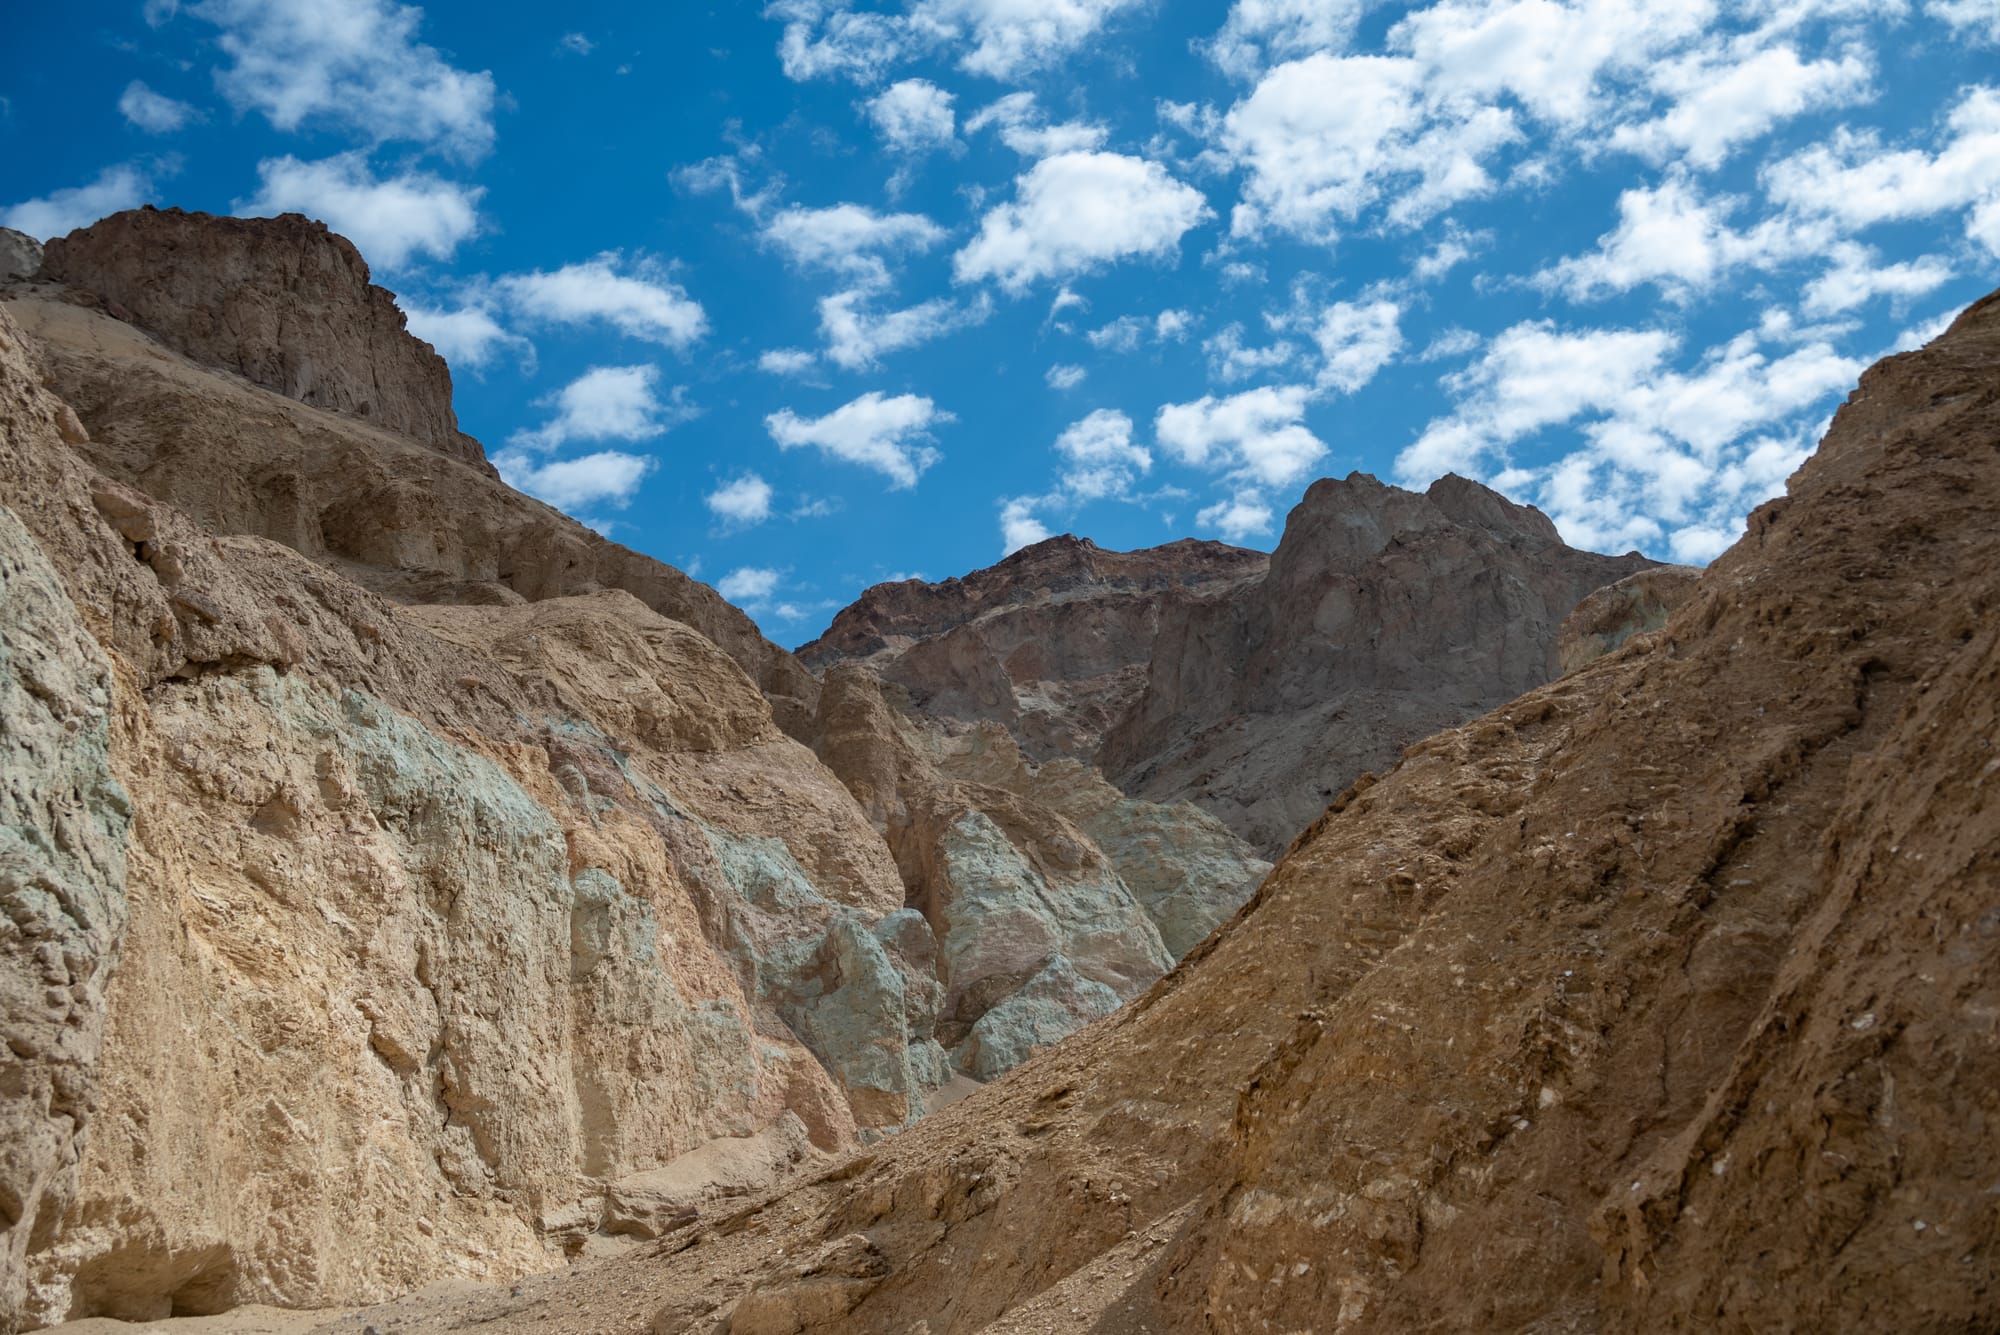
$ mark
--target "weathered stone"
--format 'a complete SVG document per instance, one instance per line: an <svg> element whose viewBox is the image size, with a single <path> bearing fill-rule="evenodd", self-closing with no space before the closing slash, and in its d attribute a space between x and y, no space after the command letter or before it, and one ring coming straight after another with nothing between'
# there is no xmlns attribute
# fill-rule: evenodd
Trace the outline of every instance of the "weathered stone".
<svg viewBox="0 0 2000 1335"><path fill-rule="evenodd" d="M36 239L14 229L0 227L0 281L15 278L31 279L37 276L43 260L43 245Z"/></svg>
<svg viewBox="0 0 2000 1335"><path fill-rule="evenodd" d="M1593 592L1573 609L1559 629L1558 655L1561 672L1568 673L1619 648L1632 636L1662 629L1671 613L1691 599L1701 572L1697 567L1666 565L1640 571Z"/></svg>

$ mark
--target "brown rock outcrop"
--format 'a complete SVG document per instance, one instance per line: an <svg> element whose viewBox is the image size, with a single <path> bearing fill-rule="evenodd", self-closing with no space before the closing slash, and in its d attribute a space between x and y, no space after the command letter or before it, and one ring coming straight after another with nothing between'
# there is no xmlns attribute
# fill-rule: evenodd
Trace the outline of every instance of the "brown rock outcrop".
<svg viewBox="0 0 2000 1335"><path fill-rule="evenodd" d="M964 723L991 721L1004 725L1032 760L1093 757L1105 731L1122 716L1142 687L1164 601L1178 592L1220 593L1263 571L1268 561L1263 553L1192 539L1132 552L1110 551L1066 534L1023 548L992 567L938 583L910 580L874 586L836 616L826 633L797 652L814 669L859 661L907 692L912 709L925 717Z"/></svg>
<svg viewBox="0 0 2000 1335"><path fill-rule="evenodd" d="M1405 747L1557 676L1557 630L1565 615L1591 591L1653 563L1640 556L1607 557L1566 547L1546 517L1465 479L1449 475L1418 495L1358 474L1315 482L1292 512L1263 579L1228 598L1179 598L1165 605L1143 693L1105 740L1098 762L1115 783L1136 797L1196 802L1267 854L1274 854L1359 774L1388 767Z"/></svg>
<svg viewBox="0 0 2000 1335"><path fill-rule="evenodd" d="M203 370L165 343L102 312L64 300L66 290L45 283L10 289L5 308L33 339L42 372L89 431L84 457L100 472L156 497L217 532L260 535L284 544L399 603L508 603L620 588L669 618L691 626L737 661L769 697L780 724L795 736L808 736L818 686L806 667L762 636L747 615L683 572L624 548L481 471L461 466L392 432L308 408Z"/></svg>
<svg viewBox="0 0 2000 1335"><path fill-rule="evenodd" d="M32 237L13 229L0 227L0 280L34 278L40 270L43 253L43 246Z"/></svg>
<svg viewBox="0 0 2000 1335"><path fill-rule="evenodd" d="M418 441L454 459L491 471L479 442L457 429L449 368L431 346L409 334L393 294L371 283L368 266L350 241L298 213L272 218L235 218L149 207L118 213L46 243L41 276L93 295L198 364L229 370L299 402L364 421Z"/></svg>
<svg viewBox="0 0 2000 1335"><path fill-rule="evenodd" d="M1558 659L1561 672L1569 673L1622 646L1629 638L1661 629L1672 612L1693 596L1701 573L1698 567L1664 565L1637 572L1591 593L1566 616L1558 632Z"/></svg>
<svg viewBox="0 0 2000 1335"><path fill-rule="evenodd" d="M1408 751L1394 771L1342 793L1234 922L1140 1000L897 1139L647 1257L529 1282L517 1291L387 1309L408 1330L721 1332L776 1320L781 1330L964 1332L1974 1330L2000 1312L2000 1149L2000 750L2000 294L1975 306L1931 347L1878 364L1836 416L1824 444L1656 634Z"/></svg>

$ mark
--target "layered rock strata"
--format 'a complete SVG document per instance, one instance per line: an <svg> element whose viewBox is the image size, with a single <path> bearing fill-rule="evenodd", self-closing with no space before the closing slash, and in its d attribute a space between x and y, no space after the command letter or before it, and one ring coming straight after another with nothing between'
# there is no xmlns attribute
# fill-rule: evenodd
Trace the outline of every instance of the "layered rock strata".
<svg viewBox="0 0 2000 1335"><path fill-rule="evenodd" d="M897 1139L639 1257L484 1294L364 1314L406 1330L956 1332L1974 1330L1993 1323L2000 1220L1993 1207L2000 1078L2000 295L1976 305L1933 345L1870 369L1811 459L1662 625L1523 698L1409 749L1394 770L1338 794L1239 916L1137 1001Z"/></svg>

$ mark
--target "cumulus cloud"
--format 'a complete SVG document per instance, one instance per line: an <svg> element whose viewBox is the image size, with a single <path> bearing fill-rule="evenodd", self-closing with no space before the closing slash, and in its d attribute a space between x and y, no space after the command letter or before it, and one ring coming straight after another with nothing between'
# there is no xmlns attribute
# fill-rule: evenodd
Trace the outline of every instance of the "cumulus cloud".
<svg viewBox="0 0 2000 1335"><path fill-rule="evenodd" d="M1500 488L1536 500L1573 543L1605 550L1647 545L1689 560L1709 558L1739 532L1747 510L1774 493L1809 452L1831 398L1852 383L1862 364L1818 340L1772 356L1753 331L1707 351L1689 371L1668 364L1679 345L1673 335L1651 330L1564 331L1544 322L1514 326L1494 339L1480 360L1444 382L1458 400L1457 412L1436 422L1396 461L1398 477L1419 486L1447 469L1492 476ZM1583 444L1542 465L1520 466L1506 457L1511 444L1565 426L1576 431Z"/></svg>
<svg viewBox="0 0 2000 1335"><path fill-rule="evenodd" d="M929 443L932 427L954 420L951 414L938 408L931 399L908 393L891 397L872 390L819 418L804 418L786 408L765 418L767 430L782 450L811 445L829 456L883 473L895 488L914 487L920 475L942 457Z"/></svg>
<svg viewBox="0 0 2000 1335"><path fill-rule="evenodd" d="M954 95L925 79L911 78L892 84L865 104L867 113L885 147L896 152L914 154L947 147L955 142Z"/></svg>
<svg viewBox="0 0 2000 1335"><path fill-rule="evenodd" d="M1869 95L1872 83L1872 65L1861 51L1849 51L1838 59L1804 61L1792 45L1756 49L1740 59L1705 50L1660 63L1650 77L1652 88L1673 98L1673 106L1653 120L1617 127L1609 143L1658 162L1680 158L1703 169L1718 167L1735 149L1766 134L1775 124L1812 110L1851 103Z"/></svg>
<svg viewBox="0 0 2000 1335"><path fill-rule="evenodd" d="M558 391L538 401L538 405L555 409L555 416L541 427L515 432L509 444L522 449L550 450L576 440L641 440L656 437L688 415L676 398L664 402L656 391L659 375L656 366L642 365L594 367Z"/></svg>
<svg viewBox="0 0 2000 1335"><path fill-rule="evenodd" d="M1181 235L1211 215L1201 193L1176 180L1156 164L1135 157L1101 152L1059 154L1040 161L1016 182L1016 199L986 213L977 236L954 257L954 272L961 282L992 279L1011 292L1021 292L1037 280L1079 274L1118 259L1134 256L1162 258L1176 252Z"/></svg>
<svg viewBox="0 0 2000 1335"><path fill-rule="evenodd" d="M605 505L617 510L625 507L657 463L652 458L619 451L602 451L572 459L543 462L520 450L508 449L495 454L493 462L507 484L569 513Z"/></svg>
<svg viewBox="0 0 2000 1335"><path fill-rule="evenodd" d="M880 214L865 206L847 203L823 208L788 207L769 218L760 235L800 266L828 269L877 284L888 280L884 254L925 251L944 237L944 230L922 215L907 213Z"/></svg>
<svg viewBox="0 0 2000 1335"><path fill-rule="evenodd" d="M799 82L824 77L843 77L862 84L873 83L911 47L921 48L922 41L902 16L866 11L852 12L842 0L776 0L765 8L764 15L784 22L778 53L785 76Z"/></svg>
<svg viewBox="0 0 2000 1335"><path fill-rule="evenodd" d="M1883 263L1874 250L1854 242L1842 242L1831 249L1832 266L1806 288L1801 305L1808 315L1823 316L1851 311L1883 295L1901 301L1927 295L1954 277L1950 264L1938 256L1924 256L1898 263Z"/></svg>
<svg viewBox="0 0 2000 1335"><path fill-rule="evenodd" d="M1261 347L1246 345L1242 323L1231 323L1203 342L1203 350L1208 359L1211 376L1226 384L1289 366L1297 358L1298 348L1286 339Z"/></svg>
<svg viewBox="0 0 2000 1335"><path fill-rule="evenodd" d="M149 134L165 134L178 130L200 115L193 106L158 93L141 81L135 80L127 85L118 102L119 110L129 124Z"/></svg>
<svg viewBox="0 0 2000 1335"><path fill-rule="evenodd" d="M1275 513L1261 493L1254 489L1242 489L1199 511L1196 517L1198 527L1218 532L1226 541L1240 543L1258 535L1271 532Z"/></svg>
<svg viewBox="0 0 2000 1335"><path fill-rule="evenodd" d="M783 572L768 568L746 567L733 570L716 583L716 591L733 603L751 605L762 604L771 598L780 586Z"/></svg>
<svg viewBox="0 0 2000 1335"><path fill-rule="evenodd" d="M1400 326L1401 308L1393 301L1336 302L1323 312L1314 335L1323 361L1317 380L1318 386L1352 394L1368 384L1401 350L1403 342Z"/></svg>
<svg viewBox="0 0 2000 1335"><path fill-rule="evenodd" d="M1045 376L1046 383L1052 388L1065 391L1074 388L1083 383L1087 376L1086 367L1074 364L1056 364L1049 368Z"/></svg>
<svg viewBox="0 0 2000 1335"><path fill-rule="evenodd" d="M1318 52L1340 52L1351 39L1363 8L1363 0L1235 0L1220 31L1201 47L1207 57L1226 73L1242 79L1254 78L1272 61Z"/></svg>
<svg viewBox="0 0 2000 1335"><path fill-rule="evenodd" d="M1978 40L2000 43L2000 0L1928 0L1924 8L1928 14L1947 23L1956 31Z"/></svg>
<svg viewBox="0 0 2000 1335"><path fill-rule="evenodd" d="M131 164L105 168L92 182L82 186L65 188L0 209L0 224L44 241L88 225L112 213L138 206L150 197L153 185L147 176Z"/></svg>
<svg viewBox="0 0 2000 1335"><path fill-rule="evenodd" d="M903 309L874 310L872 290L864 287L837 292L819 301L820 329L826 344L825 357L846 370L860 370L878 365L882 355L912 347L985 320L991 303L982 300L963 305L942 297Z"/></svg>
<svg viewBox="0 0 2000 1335"><path fill-rule="evenodd" d="M2000 255L2000 89L1981 86L1965 91L1945 119L1945 143L1936 151L1886 148L1874 134L1840 130L1829 143L1810 148L1772 165L1763 174L1764 187L1774 200L1803 215L1833 220L1849 231L1886 223L1968 209L1967 234L1994 255Z"/></svg>
<svg viewBox="0 0 2000 1335"><path fill-rule="evenodd" d="M704 498L705 506L731 526L746 527L760 523L769 518L772 512L773 488L756 473L750 472L727 482Z"/></svg>
<svg viewBox="0 0 2000 1335"><path fill-rule="evenodd" d="M1829 238L1825 229L1801 225L1785 217L1768 218L1747 231L1736 231L1725 221L1738 202L1726 196L1707 200L1687 177L1675 174L1656 187L1627 189L1619 198L1619 227L1601 237L1595 252L1560 261L1536 276L1535 282L1547 290L1561 289L1578 301L1653 283L1671 300L1685 300L1709 291L1732 271L1743 266L1770 267L1820 250Z"/></svg>
<svg viewBox="0 0 2000 1335"><path fill-rule="evenodd" d="M1495 185L1484 163L1496 150L1523 137L1510 110L1474 101L1433 110L1426 97L1427 70L1418 60L1389 56L1339 57L1319 53L1274 68L1222 119L1221 144L1247 175L1231 227L1236 236L1257 237L1267 225L1308 240L1329 242L1366 210L1393 194L1386 217L1398 225L1414 225L1457 202L1488 193Z"/></svg>
<svg viewBox="0 0 2000 1335"><path fill-rule="evenodd" d="M1015 551L1053 536L1052 531L1033 514L1033 508L1037 503L1037 498L1021 497L1004 500L1001 506L1000 521L1003 543L1003 555L1011 554Z"/></svg>
<svg viewBox="0 0 2000 1335"><path fill-rule="evenodd" d="M1125 413L1100 408L1067 428L1058 437L1054 448L1064 464L1058 483L1063 494L1080 502L1127 494L1138 478L1150 471L1152 460L1150 452L1133 441L1133 423Z"/></svg>
<svg viewBox="0 0 2000 1335"><path fill-rule="evenodd" d="M758 361L759 369L771 374L793 376L803 374L817 364L817 356L813 352L800 349L785 348L768 350L760 355Z"/></svg>
<svg viewBox="0 0 2000 1335"><path fill-rule="evenodd" d="M502 277L493 286L519 319L538 324L573 326L603 321L627 336L682 350L701 338L707 330L706 312L656 263L643 259L627 266L618 252L607 252L587 261L567 265L553 272L538 271Z"/></svg>
<svg viewBox="0 0 2000 1335"><path fill-rule="evenodd" d="M1306 385L1257 388L1222 398L1210 395L1193 402L1165 405L1157 411L1154 430L1159 445L1178 460L1197 467L1225 470L1253 485L1286 487L1305 479L1327 448L1302 422L1311 391Z"/></svg>
<svg viewBox="0 0 2000 1335"><path fill-rule="evenodd" d="M453 369L481 371L503 352L511 353L528 369L534 365L534 348L527 339L506 330L488 309L473 304L454 310L429 308L406 300L401 303L410 333L430 343Z"/></svg>
<svg viewBox="0 0 2000 1335"><path fill-rule="evenodd" d="M260 189L251 199L237 203L236 216L270 216L295 211L323 221L336 232L353 241L372 268L390 271L405 269L419 255L448 261L459 245L480 231L479 206L485 190L414 170L379 179L361 151L310 162L288 156L259 162Z"/></svg>
<svg viewBox="0 0 2000 1335"><path fill-rule="evenodd" d="M942 40L966 47L959 64L969 72L1006 80L1047 65L1085 45L1115 14L1136 8L1142 0L916 0L909 13L913 26Z"/></svg>
<svg viewBox="0 0 2000 1335"><path fill-rule="evenodd" d="M1061 153L1080 152L1101 148L1109 137L1109 130L1102 125L1078 121L1049 125L1042 116L1034 93L1022 91L1005 95L967 119L964 126L968 134L976 134L990 126L997 126L999 137L1007 147L1026 157L1039 159Z"/></svg>
<svg viewBox="0 0 2000 1335"><path fill-rule="evenodd" d="M217 87L236 109L259 111L279 130L291 132L313 123L331 125L370 137L376 143L413 140L468 159L485 155L494 143L495 84L490 72L469 73L448 63L436 49L415 40L424 11L389 0L347 0L332 6L321 0L204 0L187 11L223 30L217 43L233 63L216 73Z"/></svg>

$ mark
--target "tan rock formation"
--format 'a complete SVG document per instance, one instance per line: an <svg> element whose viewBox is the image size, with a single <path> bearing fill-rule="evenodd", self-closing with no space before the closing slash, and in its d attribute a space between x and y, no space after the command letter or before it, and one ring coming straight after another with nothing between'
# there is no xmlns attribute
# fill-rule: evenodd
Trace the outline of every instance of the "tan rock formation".
<svg viewBox="0 0 2000 1335"><path fill-rule="evenodd" d="M445 1276L501 1278L546 1265L615 1217L609 1185L655 1171L718 1139L754 1135L792 1117L821 1149L912 1119L947 1072L931 1038L938 992L890 857L837 780L779 729L752 681L710 641L619 591L484 608L399 608L266 537L214 537L172 506L92 470L62 438L63 404L43 389L11 320L0 314L0 525L7 546L0 693L10 747L4 817L8 1183L6 1319L204 1312L254 1300L308 1306L387 1296ZM337 439L336 420L260 392L262 415Z"/></svg>
<svg viewBox="0 0 2000 1335"><path fill-rule="evenodd" d="M13 229L0 227L0 280L32 278L38 273L42 260L43 248L40 242L29 236Z"/></svg>
<svg viewBox="0 0 2000 1335"><path fill-rule="evenodd" d="M231 218L150 207L117 214L46 243L41 276L89 293L198 364L229 370L299 402L378 425L463 462L487 468L480 443L458 430L448 366L429 345L409 335L392 293L370 284L368 267L354 245L322 224L293 213L274 218Z"/></svg>
<svg viewBox="0 0 2000 1335"><path fill-rule="evenodd" d="M1993 1323L2000 1235L1991 1189L2000 1161L2000 805L2000 295L1974 306L1937 343L1868 371L1817 452L1655 635L1411 749L1392 772L1342 793L1234 922L1140 1000L898 1138L646 1255L478 1295L363 1314L400 1330L956 1332L1970 1330Z"/></svg>

